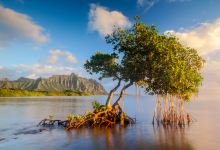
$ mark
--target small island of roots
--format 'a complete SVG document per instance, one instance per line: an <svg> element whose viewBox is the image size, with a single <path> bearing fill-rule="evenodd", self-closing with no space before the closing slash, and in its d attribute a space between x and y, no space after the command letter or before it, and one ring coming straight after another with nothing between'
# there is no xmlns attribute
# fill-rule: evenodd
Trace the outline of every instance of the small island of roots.
<svg viewBox="0 0 220 150"><path fill-rule="evenodd" d="M123 125L133 124L137 121L133 118L131 118L128 116L122 111L110 108L107 108L103 106L101 106L99 102L95 101L93 103L94 112L88 111L84 113L86 114L74 116L72 114L67 117L67 120L61 121L63 120L53 120L51 115L48 120L47 118L43 120L38 124L41 126L51 127L52 126L61 126L65 128L67 130L76 129L84 127L93 127L91 128L98 127L104 127L106 128L114 126L118 124Z"/></svg>
<svg viewBox="0 0 220 150"><path fill-rule="evenodd" d="M106 36L105 38L107 43L113 46L113 51L109 54L101 52L97 52L86 61L84 67L88 73L98 75L100 80L107 78L112 79L116 85L109 93L107 100L105 105L101 105L97 102L93 103L94 111L86 112L82 115L70 115L67 120L63 121L59 120L54 120L51 118L42 120L38 125L49 126L59 125L64 127L68 130L84 127L112 127L118 124L123 125L133 124L137 121L125 114L120 104L126 89L133 85L135 85L145 90L146 93L150 95L155 95L156 99L156 105L152 122L154 125L156 120L157 125L174 126L184 127L186 122L190 123L192 120L189 113L184 112L184 103L189 102L192 96L198 93L201 84L203 79L201 72L201 70L205 61L201 56L199 56L196 49L184 46L175 36L170 33L159 34L155 26L153 25L149 26L142 22L137 15L135 18L136 21L131 28L128 29L116 28L113 33ZM124 84L116 101L111 105L113 96L122 84Z"/></svg>

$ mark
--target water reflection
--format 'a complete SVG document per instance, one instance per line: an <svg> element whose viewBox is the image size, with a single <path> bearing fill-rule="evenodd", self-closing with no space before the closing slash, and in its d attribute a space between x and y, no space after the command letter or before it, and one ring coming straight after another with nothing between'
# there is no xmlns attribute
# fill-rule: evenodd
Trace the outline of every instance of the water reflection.
<svg viewBox="0 0 220 150"><path fill-rule="evenodd" d="M173 127L160 125L161 126L153 126L153 130L154 134L155 144L159 146L160 149L183 149L190 150L194 149L188 138L186 134L187 129L188 131L189 126L187 126L184 128Z"/></svg>
<svg viewBox="0 0 220 150"><path fill-rule="evenodd" d="M141 128L137 127L129 127L125 128L117 127L110 129L101 129L97 128L93 129L82 129L70 131L66 131L66 138L68 142L65 146L68 149L77 149L79 145L81 149L104 149L111 150L118 149L122 150L127 149L178 149L190 150L194 149L192 144L190 143L185 131L188 129L170 128L164 127L162 126L158 127L154 127L152 135L150 133L148 132L142 132L143 128L139 129ZM79 141L83 140L84 146ZM144 130L148 130L146 127ZM154 138L152 141L152 137Z"/></svg>
<svg viewBox="0 0 220 150"><path fill-rule="evenodd" d="M99 129L101 128L87 129L83 129L68 131L66 131L66 136L68 143L66 146L67 146L70 148L75 148L78 146L73 143L80 141L78 140L83 139L84 139L84 142L88 144L86 145L81 146L81 148L89 147L91 149L105 149L109 150L118 149L123 149L121 150L128 148L129 145L126 145L125 140L125 136L126 128L116 127L114 128L109 129L111 128L104 129L106 128Z"/></svg>
<svg viewBox="0 0 220 150"><path fill-rule="evenodd" d="M218 148L220 141L219 134L219 121L218 119L220 112L219 106L220 102L207 103L207 102L192 103L187 107L189 110L198 121L189 127L182 128L172 128L161 126L158 127L151 124L153 115L154 101L147 97L142 97L135 101L135 97L131 97L127 96L124 102L124 110L132 117L136 117L137 121L137 124L123 128L117 127L110 129L83 129L68 131L58 128L44 131L39 133L36 126L38 121L50 115L54 115L54 118L64 119L68 114L72 112L77 114L82 113L89 108L91 109L91 100L96 99L100 100L103 103L107 97L91 97L45 98L33 98L19 99L15 98L7 99L0 99L0 149L14 149L18 150L29 149L47 149L56 150L63 149L67 150L76 149L87 149L91 150L104 149L110 150L117 149L125 150L130 149L179 149L189 150L196 149L214 149Z"/></svg>

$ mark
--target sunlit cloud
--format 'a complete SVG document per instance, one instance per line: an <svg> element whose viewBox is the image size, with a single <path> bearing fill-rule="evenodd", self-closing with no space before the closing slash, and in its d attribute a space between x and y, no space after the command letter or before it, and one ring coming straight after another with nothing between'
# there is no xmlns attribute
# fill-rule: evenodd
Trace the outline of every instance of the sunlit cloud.
<svg viewBox="0 0 220 150"><path fill-rule="evenodd" d="M47 41L48 41L48 37L44 32L44 28L39 25L35 23L32 19L32 18L25 14L17 12L11 9L5 7L0 4L0 47L4 47L9 45L14 42L16 42L30 40L34 41L38 43L43 43Z"/></svg>
<svg viewBox="0 0 220 150"><path fill-rule="evenodd" d="M63 50L55 49L53 49L49 51L50 55L47 59L48 62L54 64L58 62L59 62L59 61L61 58L62 56L64 59L64 61L68 62L66 63L70 63L74 64L77 63L77 59L76 58L71 52Z"/></svg>
<svg viewBox="0 0 220 150"><path fill-rule="evenodd" d="M16 71L20 70L20 74L21 74L26 77L35 79L41 77L48 77L53 75L68 74L72 74L70 73L75 72L75 69L73 67L69 67L61 65L51 65L37 64L29 65L21 64L19 65L15 65L13 66Z"/></svg>
<svg viewBox="0 0 220 150"><path fill-rule="evenodd" d="M199 99L210 100L217 100L219 99L220 83L220 59L218 60L207 60L203 70L203 75L204 79L201 89L200 87Z"/></svg>
<svg viewBox="0 0 220 150"><path fill-rule="evenodd" d="M91 4L90 8L89 17L89 21L88 25L90 30L92 31L96 31L102 36L104 36L113 32L114 28L117 27L125 28L130 26L131 24L127 17L123 15L124 14L118 11L111 11L106 8L107 7L98 6L100 5Z"/></svg>
<svg viewBox="0 0 220 150"><path fill-rule="evenodd" d="M170 32L178 37L182 43L183 43L194 48L198 49L198 51L201 55L206 56L209 54L220 50L220 18L219 18L212 22L208 22L202 23L197 26L193 28L182 30L184 31L176 31L172 30L168 31ZM168 32L167 30L166 32Z"/></svg>
<svg viewBox="0 0 220 150"><path fill-rule="evenodd" d="M79 68L72 65L78 62L76 58L71 52L62 50L54 49L49 51L49 56L45 58L41 58L38 63L30 64L15 64L11 66L8 67L0 66L0 79L3 78L8 78L12 80L16 79L19 77L25 77L35 79L41 77L48 77L54 75L59 75L75 73L80 74L79 72Z"/></svg>

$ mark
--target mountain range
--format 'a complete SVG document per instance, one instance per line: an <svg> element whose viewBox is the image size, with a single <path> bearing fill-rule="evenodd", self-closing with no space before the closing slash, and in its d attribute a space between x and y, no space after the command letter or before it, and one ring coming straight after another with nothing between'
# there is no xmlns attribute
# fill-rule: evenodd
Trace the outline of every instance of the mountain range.
<svg viewBox="0 0 220 150"><path fill-rule="evenodd" d="M83 92L93 94L105 94L107 93L103 86L98 82L95 80L91 79L87 79L79 76L74 73L73 73L69 75L54 75L50 77L46 78L42 78L32 79L22 77L16 80L10 81L9 79L5 78L0 79L0 89L11 89L20 90L39 91L46 91L50 92L52 91L59 92L72 91Z"/></svg>

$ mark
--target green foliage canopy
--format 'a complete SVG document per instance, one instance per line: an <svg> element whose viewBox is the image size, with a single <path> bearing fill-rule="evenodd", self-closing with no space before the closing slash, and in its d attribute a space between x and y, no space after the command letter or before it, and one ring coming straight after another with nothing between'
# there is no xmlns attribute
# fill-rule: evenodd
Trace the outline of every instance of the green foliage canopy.
<svg viewBox="0 0 220 150"><path fill-rule="evenodd" d="M120 74L119 71L121 66L115 61L118 59L118 55L116 53L108 54L100 52L96 52L95 54L91 56L89 60L88 59L84 65L85 70L91 74L98 74L100 75L99 79L108 78L112 77L114 79L112 80L118 79L120 78Z"/></svg>
<svg viewBox="0 0 220 150"><path fill-rule="evenodd" d="M166 95L170 94L184 100L189 100L193 93L197 93L202 81L201 69L202 69L204 61L202 57L198 55L197 50L183 45L179 41L174 35L168 34L159 34L155 26L153 25L149 26L142 22L136 16L136 21L130 29L124 29L118 28L111 35L106 36L106 42L113 46L113 53L111 54L97 53L91 57L90 61L86 61L85 68L91 73L100 73L102 78L109 77L120 78L127 82L134 83L145 88L147 93L151 94ZM120 55L119 64L115 61Z"/></svg>
<svg viewBox="0 0 220 150"><path fill-rule="evenodd" d="M125 81L129 81L133 83L139 83L145 79L148 73L150 61L153 50L155 46L155 42L154 42L158 34L157 30L156 30L155 26L148 26L145 24L141 22L137 22L129 29L120 29L115 30L112 34L107 36L106 39L107 43L113 45L114 52L118 54L122 55L121 64L123 66L123 70L121 70L121 74L123 78Z"/></svg>
<svg viewBox="0 0 220 150"><path fill-rule="evenodd" d="M147 81L148 86L146 87L146 91L152 94L158 94L165 95L170 94L184 100L189 100L192 94L198 92L198 89L201 84L202 80L201 70L203 66L204 61L202 57L198 55L197 51L195 49L182 45L176 37L171 35L158 35L158 44L159 56L158 54L154 56L151 64L153 69L152 73L151 78L148 78Z"/></svg>
<svg viewBox="0 0 220 150"><path fill-rule="evenodd" d="M118 53L123 55L121 63L123 67L122 74L123 78L129 81L134 82L139 85L145 88L147 93L154 95L154 94L165 95L169 94L177 97L184 100L189 100L192 94L198 92L198 89L201 84L202 80L201 70L203 66L204 60L201 56L198 55L197 50L183 45L179 41L174 35L168 34L159 34L155 26L148 26L138 20L130 29L120 29L115 30L112 34L107 36L106 39L107 43L113 45L114 52Z"/></svg>

